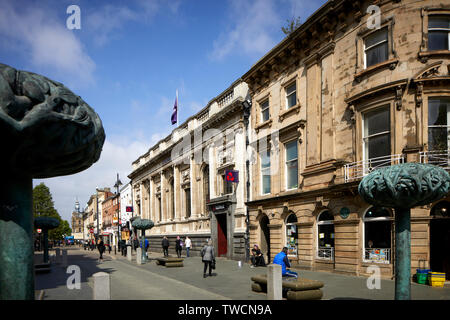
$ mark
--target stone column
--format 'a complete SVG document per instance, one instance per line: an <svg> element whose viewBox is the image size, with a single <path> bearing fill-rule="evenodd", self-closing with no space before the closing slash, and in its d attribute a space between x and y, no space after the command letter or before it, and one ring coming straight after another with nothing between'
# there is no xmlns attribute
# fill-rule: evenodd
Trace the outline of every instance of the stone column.
<svg viewBox="0 0 450 320"><path fill-rule="evenodd" d="M200 199L198 189L199 191L199 183L197 182L198 170L198 166L195 162L195 161L194 156L190 157L190 186L191 200L189 204L185 204L191 206L191 216L192 218L196 218L201 210L198 206L201 206L202 201Z"/></svg>
<svg viewBox="0 0 450 320"><path fill-rule="evenodd" d="M180 171L180 167L176 165L173 165L174 178L174 204L173 202L174 208L174 220L177 221L181 220L182 215L183 216L182 212L181 197L181 188Z"/></svg>
<svg viewBox="0 0 450 320"><path fill-rule="evenodd" d="M62 267L65 268L67 267L68 263L67 253L67 249L62 249Z"/></svg>
<svg viewBox="0 0 450 320"><path fill-rule="evenodd" d="M214 153L215 153L215 149L214 144L210 144L208 152L209 152L209 168L210 182L209 186L210 190L210 199L217 197L216 190L217 179L216 178L217 174L216 171L216 161Z"/></svg>
<svg viewBox="0 0 450 320"><path fill-rule="evenodd" d="M282 268L280 265L274 264L270 264L267 268L267 299L270 300L282 300Z"/></svg>
<svg viewBox="0 0 450 320"><path fill-rule="evenodd" d="M166 181L164 173L164 171L161 171L161 212L162 210L161 215L162 220L160 221L166 221L167 219L167 215L166 198Z"/></svg>
<svg viewBox="0 0 450 320"><path fill-rule="evenodd" d="M102 272L98 272L93 275L94 284L93 295L93 300L109 300L111 299L111 295L110 276L108 273Z"/></svg>
<svg viewBox="0 0 450 320"><path fill-rule="evenodd" d="M127 245L127 259L128 261L132 261L132 247Z"/></svg>
<svg viewBox="0 0 450 320"><path fill-rule="evenodd" d="M142 248L138 247L136 250L136 261L137 265L141 265L142 263Z"/></svg>

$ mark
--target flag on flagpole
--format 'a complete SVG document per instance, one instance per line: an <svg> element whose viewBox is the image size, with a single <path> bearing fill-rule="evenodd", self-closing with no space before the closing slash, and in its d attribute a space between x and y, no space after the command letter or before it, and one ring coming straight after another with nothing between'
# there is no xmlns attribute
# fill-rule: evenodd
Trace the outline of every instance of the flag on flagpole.
<svg viewBox="0 0 450 320"><path fill-rule="evenodd" d="M173 114L172 112L171 121L172 125L177 123L178 113L178 91L176 91L176 97L173 109Z"/></svg>

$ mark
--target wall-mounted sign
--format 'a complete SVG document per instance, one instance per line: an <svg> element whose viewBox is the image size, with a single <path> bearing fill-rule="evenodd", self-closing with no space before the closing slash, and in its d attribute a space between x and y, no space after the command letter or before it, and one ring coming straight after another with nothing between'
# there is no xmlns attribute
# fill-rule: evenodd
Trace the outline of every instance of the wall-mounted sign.
<svg viewBox="0 0 450 320"><path fill-rule="evenodd" d="M238 183L239 181L239 171L235 170L226 170L226 180L231 182Z"/></svg>
<svg viewBox="0 0 450 320"><path fill-rule="evenodd" d="M226 208L225 205L215 205L213 208L214 211L219 210L224 210Z"/></svg>
<svg viewBox="0 0 450 320"><path fill-rule="evenodd" d="M131 206L126 206L126 212L133 212L133 207Z"/></svg>
<svg viewBox="0 0 450 320"><path fill-rule="evenodd" d="M347 207L343 207L344 208L341 208L340 212L340 216L343 220L344 219L348 218L350 211Z"/></svg>
<svg viewBox="0 0 450 320"><path fill-rule="evenodd" d="M42 229L37 229L37 232L40 234L42 231Z"/></svg>

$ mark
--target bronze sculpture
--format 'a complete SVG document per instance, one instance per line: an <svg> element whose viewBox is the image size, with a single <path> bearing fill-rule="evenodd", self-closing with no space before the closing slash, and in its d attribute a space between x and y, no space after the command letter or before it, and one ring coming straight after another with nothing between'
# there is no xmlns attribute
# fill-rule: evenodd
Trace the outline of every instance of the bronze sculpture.
<svg viewBox="0 0 450 320"><path fill-rule="evenodd" d="M99 115L80 98L62 84L35 73L17 70L5 64L0 64L0 124L1 148L3 155L0 159L0 163L5 172L0 190L0 299L34 299L33 247L32 238L33 221L32 210L32 178L46 178L77 173L88 168L99 159L105 138L105 134Z"/></svg>
<svg viewBox="0 0 450 320"><path fill-rule="evenodd" d="M358 189L359 194L365 201L373 205L383 207L391 207L395 209L395 240L396 244L395 253L395 300L410 300L411 259L410 236L410 208L425 205L436 201L444 197L449 193L450 187L450 175L442 168L433 165L417 163L406 163L378 169L367 175L360 183Z"/></svg>

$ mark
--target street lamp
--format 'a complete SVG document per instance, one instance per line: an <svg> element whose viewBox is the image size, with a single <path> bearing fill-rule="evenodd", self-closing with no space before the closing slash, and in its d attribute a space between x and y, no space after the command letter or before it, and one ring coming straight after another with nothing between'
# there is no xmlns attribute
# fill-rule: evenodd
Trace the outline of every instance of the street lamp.
<svg viewBox="0 0 450 320"><path fill-rule="evenodd" d="M121 184L122 186L122 183L119 178L119 174L117 172L117 177L116 182L114 186L116 188L117 202L118 200L117 206L118 204L118 211L117 209L118 215L117 237L118 236L117 242L117 246L119 245L120 235L121 224L120 209L120 194L119 189Z"/></svg>

